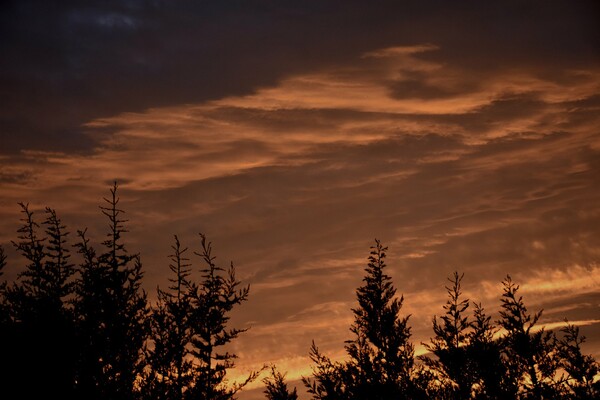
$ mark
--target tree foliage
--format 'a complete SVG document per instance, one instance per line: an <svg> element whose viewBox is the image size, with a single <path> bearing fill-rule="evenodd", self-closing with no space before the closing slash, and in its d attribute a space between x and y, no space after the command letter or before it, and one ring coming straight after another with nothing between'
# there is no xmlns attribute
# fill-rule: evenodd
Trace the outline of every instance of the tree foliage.
<svg viewBox="0 0 600 400"><path fill-rule="evenodd" d="M6 298L6 292L7 282L3 280L0 284L0 332L5 330L9 326L10 320L10 310L9 305ZM2 277L4 273L4 270L7 264L7 257L4 248L0 245L0 277Z"/></svg>
<svg viewBox="0 0 600 400"><path fill-rule="evenodd" d="M124 211L118 208L119 199L116 182L110 191L111 196L104 199L105 205L100 207L102 213L108 220L108 231L102 244L103 250L99 255L90 244L85 231L79 231L80 242L76 246L83 259L79 267L80 277L76 287L75 308L78 319L79 342L81 347L76 388L79 397L94 398L128 399L135 390L136 380L143 367L140 356L148 334L148 311L146 294L141 287L143 273L139 254L129 254L122 238L127 231L125 226L126 220L122 219Z"/></svg>
<svg viewBox="0 0 600 400"><path fill-rule="evenodd" d="M389 277L384 273L386 248L377 240L371 251L363 285L357 289L358 308L353 309L355 320L350 329L355 338L346 342L347 361L335 361L323 354L313 342L310 352L314 376L302 378L314 400L338 400L424 398L448 399L590 399L599 397L600 378L598 365L592 357L581 353L580 344L586 339L580 336L577 327L569 325L562 329L563 337L558 339L554 332L537 327L542 311L531 315L518 292L519 288L508 275L503 282L500 317L495 326L480 303L470 303L463 295L461 284L463 276L455 272L446 291L448 296L442 317L432 317L433 337L425 346L429 353L415 361L407 318L398 317L404 297L398 297ZM472 305L472 315L468 312Z"/></svg>
<svg viewBox="0 0 600 400"><path fill-rule="evenodd" d="M157 399L182 400L193 379L193 366L190 357L190 344L192 332L192 327L190 319L191 301L189 290L190 284L188 278L191 272L189 259L184 256L188 248L182 248L179 239L175 235L175 243L172 247L173 252L169 266L172 275L169 279L170 285L167 290L157 289L157 301L150 318L151 335L150 333L151 348L146 352L146 368L142 388L143 397L150 399Z"/></svg>
<svg viewBox="0 0 600 400"><path fill-rule="evenodd" d="M265 384L265 388L264 392L266 396L267 400L297 400L298 398L296 387L290 391L286 382L285 381L285 374L280 373L275 366L272 366L269 377L263 379L263 383Z"/></svg>
<svg viewBox="0 0 600 400"><path fill-rule="evenodd" d="M485 311L480 303L474 303L473 319L471 323L471 330L468 334L468 354L469 360L472 366L473 379L472 396L476 399L505 399L515 395L514 394L511 387L506 385L505 381L506 373L506 368L503 362L501 354L502 347L500 341L495 336L499 331L491 321L491 316L486 315Z"/></svg>
<svg viewBox="0 0 600 400"><path fill-rule="evenodd" d="M212 244L200 233L201 252L195 252L203 261L204 267L200 269L201 277L199 284L190 284L191 310L190 316L192 325L191 352L194 358L194 379L191 389L191 398L202 400L225 400L235 398L236 393L249 383L258 377L258 372L251 373L244 382L227 384L226 375L228 370L235 367L236 355L222 349L247 329L228 328L230 314L234 307L241 304L248 299L249 286L241 287L241 282L236 279L233 263L226 269L216 264L216 258L212 253Z"/></svg>
<svg viewBox="0 0 600 400"><path fill-rule="evenodd" d="M411 334L408 324L409 316L400 317L403 300L402 296L398 298L390 277L385 272L386 247L376 240L369 257L362 286L357 289L357 299L359 307L353 309L354 321L350 329L355 338L346 342L345 348L349 359L343 363L334 363L328 358L320 353L314 343L311 352L311 358L315 365L313 379L305 378L305 384L314 399L390 399L415 398L421 395L413 382L414 364L414 347L409 341Z"/></svg>
<svg viewBox="0 0 600 400"><path fill-rule="evenodd" d="M558 351L560 362L560 366L566 373L563 389L566 397L589 400L600 398L600 379L597 378L600 373L600 366L592 356L583 354L581 350L581 344L585 342L585 336L579 335L579 327L567 323L567 325L561 329L563 336L558 343Z"/></svg>
<svg viewBox="0 0 600 400"><path fill-rule="evenodd" d="M448 279L452 286L446 288L448 299L444 306L445 314L441 316L439 321L435 315L432 320L434 335L430 343L425 346L436 358L426 356L421 358L429 367L438 381L438 397L442 397L454 399L464 399L470 397L475 376L474 371L474 366L470 357L468 342L469 336L468 331L471 326L466 312L469 307L469 299L461 299L461 281L464 276L455 272L453 278Z"/></svg>
<svg viewBox="0 0 600 400"><path fill-rule="evenodd" d="M226 269L216 262L211 243L200 233L199 252L200 267L193 268L186 249L175 235L169 266L170 275L166 288L157 287L155 303L150 304L142 287L143 271L139 254L129 252L124 240L127 229L115 183L100 210L108 222L108 232L96 251L85 230L79 230L75 246L78 260L73 262L68 230L54 210L46 207L41 224L27 204L20 203L22 219L13 247L25 262L13 281L0 281L0 390L22 398L99 399L120 400L232 400L250 382L256 379L261 371L251 372L243 382L231 382L226 374L235 366L237 355L229 351L231 345L246 329L229 328L231 312L248 299L250 289L237 279L232 262ZM314 400L465 399L600 399L600 368L593 356L582 353L584 339L576 325L566 324L558 333L541 327L541 311L531 314L510 275L502 283L499 318L493 322L480 303L473 303L463 296L463 275L456 272L449 280L443 314L432 318L433 337L424 345L430 354L415 358L408 316L401 316L404 297L397 294L385 262L387 249L377 239L371 249L362 283L356 291L357 306L352 310L351 339L345 342L346 359L337 361L322 353L313 341L309 351L313 372L312 377L303 377L304 384ZM270 375L262 379L266 400L298 400L296 388L290 390L284 375L272 365ZM0 246L0 278L9 266L5 248Z"/></svg>
<svg viewBox="0 0 600 400"><path fill-rule="evenodd" d="M227 270L216 265L216 257L212 255L212 244L200 233L201 252L195 252L205 264L200 270L201 276L198 282L191 278L191 265L185 255L187 248L183 248L176 236L169 267L173 276L169 280L171 284L166 292L159 288L157 292L158 300L152 312L150 346L146 358L146 369L142 386L143 397L150 399L233 399L238 391L257 377L259 373L251 373L245 382L229 384L226 379L226 372L235 366L236 355L220 350L247 329L231 329L227 327L232 309L246 300L249 292L249 286L240 288L241 282L236 279L233 263Z"/></svg>
<svg viewBox="0 0 600 400"><path fill-rule="evenodd" d="M532 399L552 398L555 391L557 370L559 366L559 360L556 353L556 339L553 333L544 329L534 329L542 314L542 310L534 314L529 314L521 296L518 295L519 286L513 283L511 277L507 276L503 282L502 309L500 313L501 319L497 322L506 332L502 339L502 346L503 360L507 369L507 385L510 392L518 394L519 398Z"/></svg>
<svg viewBox="0 0 600 400"><path fill-rule="evenodd" d="M74 284L72 278L75 271L70 259L69 249L67 245L68 231L53 209L46 207L44 220L41 227L35 220L34 215L27 204L19 203L22 215L22 224L18 231L17 240L11 243L26 261L26 265L12 285L2 284L2 335L0 339L5 368L0 374L4 387L8 390L19 390L25 397L48 396L59 396L69 398L73 395L75 351L74 341L75 330L72 307L70 303ZM6 257L2 249L0 260L3 269L6 264ZM28 383L32 378L36 380L36 386Z"/></svg>

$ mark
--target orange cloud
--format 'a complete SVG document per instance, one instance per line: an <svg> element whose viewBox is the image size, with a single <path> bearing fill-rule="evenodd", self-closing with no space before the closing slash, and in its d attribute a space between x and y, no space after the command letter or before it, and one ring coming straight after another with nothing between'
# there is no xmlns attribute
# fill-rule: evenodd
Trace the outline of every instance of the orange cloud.
<svg viewBox="0 0 600 400"><path fill-rule="evenodd" d="M600 136L597 131L600 70L565 71L566 81L541 76L534 70L499 68L475 76L461 66L432 61L426 57L440 50L435 45L419 44L371 51L347 65L331 66L283 78L275 85L251 93L200 103L150 109L87 121L85 127L97 144L88 154L29 151L0 158L0 185L3 195L0 207L1 241L8 244L18 223L15 202L29 199L35 209L47 204L64 213L73 229L92 224L93 231L101 233L102 223L94 214L107 182L117 179L123 183L123 200L131 222L133 249L141 251L147 269L148 289L162 284L169 241L175 232L192 247L194 232L205 231L223 253L223 261L233 259L242 278L252 284L250 300L232 320L238 326L254 326L237 344L240 371L255 368L266 361L277 363L293 379L308 373L306 357L312 338L332 357L342 357L356 288L360 284L370 239L379 237L389 246L390 275L405 298L404 312L411 315L415 344L430 337L430 316L440 313L445 300L444 279L455 269L466 271L465 294L497 312L501 278L510 272L533 305L543 307L559 300L579 322L593 319L578 316L590 312L577 297L598 291L600 278L597 265L600 260L598 190ZM558 316L553 314L544 323L556 324Z"/></svg>

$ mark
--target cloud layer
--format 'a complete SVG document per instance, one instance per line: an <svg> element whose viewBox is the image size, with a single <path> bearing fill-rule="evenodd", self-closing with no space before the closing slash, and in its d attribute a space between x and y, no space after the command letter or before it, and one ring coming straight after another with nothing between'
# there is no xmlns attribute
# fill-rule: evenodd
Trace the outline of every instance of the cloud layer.
<svg viewBox="0 0 600 400"><path fill-rule="evenodd" d="M530 310L545 308L543 322L552 326L566 318L578 322L591 341L586 349L600 355L598 312L600 301L600 131L600 75L587 3L544 2L544 9L516 2L506 6L448 8L447 2L435 2L438 12L414 3L397 12L387 1L367 10L350 1L344 14L328 2L308 3L303 9L287 2L253 7L237 4L231 9L194 2L128 2L115 8L63 6L51 10L48 42L36 41L30 52L18 52L15 46L40 37L33 24L16 27L17 21L40 19L40 8L11 4L2 25L12 36L1 45L14 57L2 65L2 86L11 100L0 116L3 126L0 153L0 243L8 244L18 226L16 201L30 201L35 209L54 206L73 230L87 226L99 242L104 226L96 206L112 180L121 182L123 207L129 212L131 251L142 251L147 289L165 284L172 234L177 234L188 247L198 246L197 232L205 232L214 243L219 262L233 260L243 281L251 284L250 300L234 315L234 324L253 327L235 344L240 372L273 361L294 380L309 372L307 354L312 338L327 353L341 358L355 299L372 240L376 237L389 246L389 273L405 298L404 311L411 316L415 345L430 337L430 317L443 311L445 278L457 269L465 273L465 294L494 313L498 310L502 278L509 273L520 285ZM55 55L35 66L32 57L43 49ZM182 40L190 35L204 40Z"/></svg>

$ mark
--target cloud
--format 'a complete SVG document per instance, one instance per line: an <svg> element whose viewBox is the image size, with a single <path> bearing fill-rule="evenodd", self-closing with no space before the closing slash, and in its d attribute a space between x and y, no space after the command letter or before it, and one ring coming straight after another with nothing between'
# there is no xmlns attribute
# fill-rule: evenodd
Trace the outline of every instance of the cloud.
<svg viewBox="0 0 600 400"><path fill-rule="evenodd" d="M335 2L309 1L302 2L268 1L250 5L245 2L145 1L66 2L51 5L39 0L3 2L0 22L2 27L0 83L4 102L0 115L0 151L13 154L23 149L86 153L97 145L85 135L84 123L126 111L138 112L151 108L198 103L254 93L292 76L305 75L336 65L349 64L362 55L373 62L400 57L415 62L403 64L404 78L390 82L390 86L400 97L433 98L443 99L458 91L472 90L499 70L514 73L530 72L554 80L564 80L564 69L578 70L598 60L596 32L597 1L505 2L500 6L470 2L460 5L439 1L394 2L382 1L367 5L359 1L347 1L342 11ZM410 76L411 65L438 69L437 77Z"/></svg>
<svg viewBox="0 0 600 400"><path fill-rule="evenodd" d="M143 3L132 2L120 9L54 10L72 16L73 37L64 40L82 48L66 51L68 66L40 67L46 74L18 89L6 86L12 97L27 85L70 89L48 105L31 104L31 99L15 102L2 114L14 129L2 132L28 132L8 146L1 157L0 241L6 244L18 227L16 201L31 201L32 207L54 206L73 230L89 225L92 238L100 241L104 226L96 206L108 183L117 178L122 184L121 198L130 221L129 250L142 252L148 290L165 283L166 264L173 233L192 249L198 243L197 232L207 233L222 264L233 260L243 281L251 284L250 300L233 317L234 326L254 327L235 344L241 369L263 363L266 352L297 378L313 338L333 357L342 357L356 287L360 285L370 245L376 236L389 246L389 272L405 301L403 312L411 315L415 344L430 337L430 316L442 310L445 278L455 270L465 271L465 293L497 312L501 279L509 272L535 307L548 308L546 323L560 322L562 311L577 321L589 320L597 305L597 263L600 258L598 192L600 138L597 131L600 73L585 53L588 38L575 49L567 48L572 39L557 43L557 63L544 69L539 59L549 60L546 45L527 50L549 21L530 21L519 13L515 29L524 35L523 43L503 38L509 18L495 9L458 10L476 21L460 38L450 29L452 17L440 22L440 14L426 15L420 5L410 5L403 24L355 4L340 32L330 32L339 17L334 6L310 3L321 15L290 5L227 12L219 5L165 4L162 18ZM553 5L539 12L548 17L564 11L567 21L556 32L572 29L575 7ZM64 147L56 137L61 132L72 132L76 150ZM183 35L193 22L183 17L189 11L203 12L187 39ZM310 29L287 29L299 15L307 17ZM376 22L382 32L361 40L361 35ZM585 17L572 37L582 39L588 30ZM497 44L497 52L470 53L492 43ZM28 38L26 29L10 25L18 37ZM93 65L100 57L115 59L114 63ZM12 12L23 18L30 12L18 7ZM262 37L265 49L248 45ZM351 33L347 44L328 52ZM463 50L458 39L471 35ZM58 40L50 36L48 45L51 50ZM270 17L285 15L277 24ZM576 53L568 63L563 57Z"/></svg>

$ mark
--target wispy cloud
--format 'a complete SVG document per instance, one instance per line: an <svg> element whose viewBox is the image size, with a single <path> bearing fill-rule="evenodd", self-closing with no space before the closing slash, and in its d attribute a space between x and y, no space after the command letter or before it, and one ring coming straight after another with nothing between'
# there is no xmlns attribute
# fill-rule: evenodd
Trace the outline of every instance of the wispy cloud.
<svg viewBox="0 0 600 400"><path fill-rule="evenodd" d="M30 200L35 208L47 204L57 208L76 229L87 223L100 232L103 221L90 219L108 181L123 181L123 207L130 211L132 247L142 252L148 289L163 283L170 239L175 232L192 248L197 230L205 232L214 241L220 262L234 261L242 278L252 284L250 300L233 319L234 323L254 326L237 344L240 368L261 364L265 351L295 378L305 373L306 354L312 338L335 356L342 356L356 286L360 285L369 245L375 236L389 246L390 272L400 293L406 294L404 311L412 316L416 344L430 336L430 317L442 310L445 278L456 269L466 272L466 295L497 311L501 279L509 272L535 306L581 304L580 293L598 291L600 168L600 136L597 130L600 71L593 68L564 71L560 76L543 76L531 69L491 68L476 76L460 62L441 62L435 55L445 50L442 45L420 44L369 51L348 61L285 76L248 94L224 96L215 100L153 108L88 120L84 127L95 145L85 154L31 150L0 158L0 184L3 194L0 206L1 242L7 242L17 227L15 201ZM558 323L553 313L546 323Z"/></svg>

